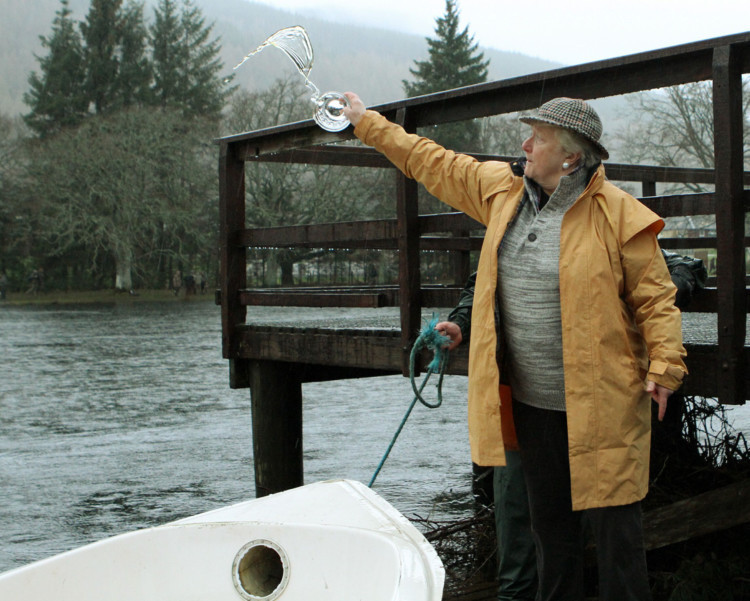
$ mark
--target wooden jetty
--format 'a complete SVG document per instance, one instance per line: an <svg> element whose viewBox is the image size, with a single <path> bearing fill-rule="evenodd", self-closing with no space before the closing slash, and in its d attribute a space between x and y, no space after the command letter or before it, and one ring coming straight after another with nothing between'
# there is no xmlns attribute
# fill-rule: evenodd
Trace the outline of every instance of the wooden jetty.
<svg viewBox="0 0 750 601"><path fill-rule="evenodd" d="M381 155L363 146L335 144L353 139L351 128L339 133L324 132L311 121L306 121L220 138L221 283L217 299L221 306L223 355L230 363L230 387L251 389L256 486L258 496L303 484L302 445L302 383L321 380L407 373L410 348L420 329L422 307L452 307L469 272L469 255L480 248L479 225L461 213L419 215L416 183L397 173L395 186L396 214L392 219L255 229L245 228L245 164L252 162L282 162L393 169ZM743 404L748 397L748 348L746 344L747 299L744 222L750 203L750 174L743 172L742 74L750 72L750 32L457 89L373 107L412 133L421 127L531 109L558 95L595 99L707 80L713 82L715 170L605 163L610 180L641 183L642 201L662 216L715 215L717 236L710 238L661 238L662 246L671 249L716 248L717 276L689 310L716 313L718 322L715 343L688 345L688 394L715 397L725 404ZM247 285L247 249L253 247L380 249L398 250L399 277L397 286L249 289ZM328 307L399 307L400 329L363 329L274 327L254 324L248 306L277 305ZM422 283L419 251L427 249L452 253L457 257L455 286L432 286ZM658 182L715 183L713 193L656 196ZM452 373L467 373L466 352L455 354L450 369ZM735 517L734 522L748 520L746 510ZM504 158L477 154L480 160Z"/></svg>

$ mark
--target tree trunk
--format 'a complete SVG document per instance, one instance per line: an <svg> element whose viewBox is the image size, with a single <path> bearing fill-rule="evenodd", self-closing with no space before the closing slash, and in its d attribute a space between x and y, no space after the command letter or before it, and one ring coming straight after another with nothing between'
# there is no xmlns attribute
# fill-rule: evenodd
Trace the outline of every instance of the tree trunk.
<svg viewBox="0 0 750 601"><path fill-rule="evenodd" d="M115 257L116 269L115 290L121 290L128 291L132 289L132 252L128 251L124 251Z"/></svg>

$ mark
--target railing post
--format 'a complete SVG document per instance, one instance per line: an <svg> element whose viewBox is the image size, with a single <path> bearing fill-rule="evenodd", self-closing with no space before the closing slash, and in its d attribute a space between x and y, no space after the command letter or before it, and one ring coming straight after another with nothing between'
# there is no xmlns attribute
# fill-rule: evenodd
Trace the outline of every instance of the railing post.
<svg viewBox="0 0 750 601"><path fill-rule="evenodd" d="M237 157L229 143L225 142L221 144L219 164L219 202L220 236L219 244L221 264L220 279L221 315L222 323L222 347L223 357L229 359L231 388L244 388L249 386L249 362L238 357L239 337L236 332L238 325L245 325L246 309L240 302L239 291L246 287L246 249L237 243L239 234L245 227L245 194L244 161Z"/></svg>
<svg viewBox="0 0 750 601"><path fill-rule="evenodd" d="M399 295L402 348L403 352L402 371L405 376L409 375L409 358L411 348L418 335L420 329L421 309L420 238L418 204L418 186L415 181L406 177L399 171L397 175L397 201L399 268ZM406 108L398 109L395 121L411 134L417 130L411 123Z"/></svg>
<svg viewBox="0 0 750 601"><path fill-rule="evenodd" d="M642 197L651 197L656 196L656 181L641 181L642 189Z"/></svg>
<svg viewBox="0 0 750 601"><path fill-rule="evenodd" d="M741 71L737 52L731 45L713 49L713 98L715 174L716 224L717 235L718 341L719 366L717 383L719 400L727 404L743 404L745 399L743 363L743 355L746 332L745 265L743 185L743 128Z"/></svg>

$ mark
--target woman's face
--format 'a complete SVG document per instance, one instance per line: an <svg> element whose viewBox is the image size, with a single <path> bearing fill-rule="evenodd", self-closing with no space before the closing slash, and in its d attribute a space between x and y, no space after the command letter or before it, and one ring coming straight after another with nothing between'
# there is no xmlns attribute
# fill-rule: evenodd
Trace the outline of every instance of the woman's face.
<svg viewBox="0 0 750 601"><path fill-rule="evenodd" d="M556 189L561 177L571 171L577 157L563 150L558 140L554 126L539 124L533 124L531 135L522 143L522 149L525 153L527 161L524 174L538 183L547 194L551 194ZM568 169L563 168L563 163L567 161L569 165Z"/></svg>

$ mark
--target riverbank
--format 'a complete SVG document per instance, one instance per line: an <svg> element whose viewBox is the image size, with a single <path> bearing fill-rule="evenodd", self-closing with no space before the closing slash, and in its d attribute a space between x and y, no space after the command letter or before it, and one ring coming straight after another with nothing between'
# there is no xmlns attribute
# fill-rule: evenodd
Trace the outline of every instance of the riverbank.
<svg viewBox="0 0 750 601"><path fill-rule="evenodd" d="M129 304L143 302L214 302L213 289L203 294L185 294L184 289L176 295L170 290L138 290L133 292L119 291L112 289L105 290L75 291L53 291L34 294L28 293L9 293L5 299L0 301L0 306L53 305L100 304Z"/></svg>

